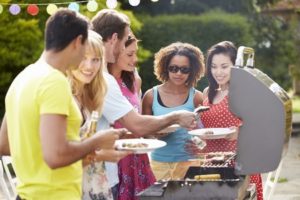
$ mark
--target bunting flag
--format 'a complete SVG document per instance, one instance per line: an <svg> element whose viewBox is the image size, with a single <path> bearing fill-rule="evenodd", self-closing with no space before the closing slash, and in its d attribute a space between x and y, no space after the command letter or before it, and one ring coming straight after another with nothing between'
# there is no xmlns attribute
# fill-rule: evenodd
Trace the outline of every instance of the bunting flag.
<svg viewBox="0 0 300 200"><path fill-rule="evenodd" d="M21 11L25 11L29 14L33 16L39 15L38 14L40 10L40 7L45 6L46 6L46 10L49 15L52 15L58 8L58 6L68 7L71 11L72 10L79 12L80 8L80 4L86 4L87 10L91 12L93 12L97 11L98 7L98 3L94 0L81 0L83 1L78 1L74 2L74 1L63 2L35 3L0 3L0 14L5 10L7 9L12 15L18 15ZM106 0L106 6L111 9L112 9L116 8L118 3L117 0ZM129 0L129 4L132 6L137 6L140 4L140 0ZM157 2L159 0L150 0L153 2Z"/></svg>
<svg viewBox="0 0 300 200"><path fill-rule="evenodd" d="M60 2L52 3L54 2L44 3L27 3L29 4L23 3L0 3L0 14L5 10L7 9L12 15L18 15L21 11L25 11L29 14L33 16L39 15L38 14L40 10L40 7L45 6L46 6L46 10L49 15L52 15L58 8L58 6L66 7L71 10L73 10L79 12L80 8L80 4L86 4L87 10L91 12L93 12L97 11L98 7L98 3L94 0L81 0L83 1L69 2ZM118 0L114 0L112 1L116 1L116 4L114 8L117 6L117 1ZM107 2L109 1L111 0L107 0Z"/></svg>

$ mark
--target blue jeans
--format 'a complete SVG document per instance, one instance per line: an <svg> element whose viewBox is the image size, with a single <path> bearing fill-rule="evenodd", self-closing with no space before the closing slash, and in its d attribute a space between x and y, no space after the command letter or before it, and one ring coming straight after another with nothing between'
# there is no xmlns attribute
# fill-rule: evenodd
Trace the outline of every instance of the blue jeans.
<svg viewBox="0 0 300 200"><path fill-rule="evenodd" d="M119 184L117 184L111 188L112 193L113 197L114 200L118 200L118 188Z"/></svg>

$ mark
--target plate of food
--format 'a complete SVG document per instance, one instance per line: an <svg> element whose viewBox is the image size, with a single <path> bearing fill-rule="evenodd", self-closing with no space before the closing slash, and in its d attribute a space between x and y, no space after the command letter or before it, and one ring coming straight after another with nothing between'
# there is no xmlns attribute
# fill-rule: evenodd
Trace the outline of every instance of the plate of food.
<svg viewBox="0 0 300 200"><path fill-rule="evenodd" d="M166 145L166 142L156 139L145 139L141 138L137 139L137 138L135 139L124 139L116 140L115 144L117 149L120 150L128 150L132 151L136 154L141 154L150 152L158 148L160 148Z"/></svg>
<svg viewBox="0 0 300 200"><path fill-rule="evenodd" d="M219 139L224 138L230 134L234 133L236 131L235 128L200 128L202 129L197 129L190 131L189 130L189 134L193 135L198 136L202 139Z"/></svg>
<svg viewBox="0 0 300 200"><path fill-rule="evenodd" d="M180 129L180 125L178 124L174 124L172 125L167 127L157 132L158 133L170 133L176 131L179 127Z"/></svg>

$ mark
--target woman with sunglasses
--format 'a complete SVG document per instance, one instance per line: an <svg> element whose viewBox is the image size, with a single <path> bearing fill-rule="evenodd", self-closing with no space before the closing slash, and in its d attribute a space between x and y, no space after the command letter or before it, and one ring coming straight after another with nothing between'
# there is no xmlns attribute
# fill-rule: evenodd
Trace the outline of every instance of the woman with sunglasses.
<svg viewBox="0 0 300 200"><path fill-rule="evenodd" d="M155 54L154 71L157 79L163 83L148 90L143 97L142 106L142 110L143 114L152 115L161 115L169 113L173 111L182 110L192 111L202 103L202 93L194 88L198 80L200 79L204 72L204 56L200 49L190 44L186 43L177 42L169 45L161 49ZM191 136L187 133L187 129L179 128L176 131L167 135L161 137L159 138L168 144L164 147L160 148L151 153L151 166L157 180L166 179L174 179L181 178L183 177L186 167L193 163L188 161L191 157L184 149L185 142L191 139Z"/></svg>

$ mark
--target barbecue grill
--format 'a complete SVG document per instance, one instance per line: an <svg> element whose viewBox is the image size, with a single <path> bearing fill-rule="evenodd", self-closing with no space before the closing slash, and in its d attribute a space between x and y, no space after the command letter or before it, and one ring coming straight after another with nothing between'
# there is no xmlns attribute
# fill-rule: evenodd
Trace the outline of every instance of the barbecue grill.
<svg viewBox="0 0 300 200"><path fill-rule="evenodd" d="M255 191L251 191L247 190L249 182L249 175L256 173L263 173L275 170L279 164L282 157L286 153L291 132L291 100L286 93L281 87L265 74L259 70L254 68L254 49L246 47L239 47L235 65L231 71L231 79L229 87L229 105L231 112L243 120L243 124L239 131L237 153L234 166L228 165L227 161L222 164L217 164L201 162L200 166L193 166L189 167L184 177L179 180L160 181L138 194L141 200L175 199L186 199L190 200L195 199L232 200L255 199ZM202 174L221 174L220 179L204 180L196 180L194 176ZM244 64L244 58L248 58L245 66Z"/></svg>

